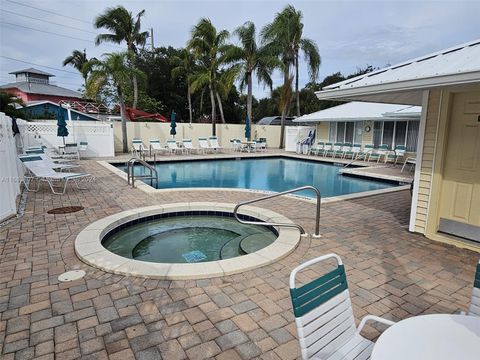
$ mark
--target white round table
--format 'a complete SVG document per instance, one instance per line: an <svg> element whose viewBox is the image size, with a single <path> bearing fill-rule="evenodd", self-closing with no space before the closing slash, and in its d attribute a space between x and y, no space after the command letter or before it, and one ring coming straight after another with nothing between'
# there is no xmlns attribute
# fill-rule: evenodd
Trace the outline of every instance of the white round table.
<svg viewBox="0 0 480 360"><path fill-rule="evenodd" d="M386 330L378 339L373 349L371 360L480 360L480 317L463 315L435 314L414 317L398 322Z"/></svg>

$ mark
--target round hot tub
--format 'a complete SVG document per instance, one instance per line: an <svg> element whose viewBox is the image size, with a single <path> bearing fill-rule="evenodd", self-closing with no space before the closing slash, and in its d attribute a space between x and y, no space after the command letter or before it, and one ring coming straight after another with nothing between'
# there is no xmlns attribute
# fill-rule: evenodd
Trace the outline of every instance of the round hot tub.
<svg viewBox="0 0 480 360"><path fill-rule="evenodd" d="M241 224L233 216L234 204L206 203L178 203L130 210L104 218L91 224L78 235L75 244L76 254L85 262L106 271L121 274L163 279L191 279L212 277L233 274L268 264L288 254L295 249L300 238L299 230L291 228ZM246 205L241 211L240 218L245 220L261 222L292 223L290 220L275 212Z"/></svg>

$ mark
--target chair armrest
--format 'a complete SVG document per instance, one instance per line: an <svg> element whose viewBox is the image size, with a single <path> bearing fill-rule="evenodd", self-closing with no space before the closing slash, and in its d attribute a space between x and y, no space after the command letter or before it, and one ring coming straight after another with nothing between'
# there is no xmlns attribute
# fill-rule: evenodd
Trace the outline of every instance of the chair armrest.
<svg viewBox="0 0 480 360"><path fill-rule="evenodd" d="M384 319L384 318L372 315L366 315L361 321L357 329L357 333L360 334L367 321L375 321L390 326L394 324L395 324L395 322L390 320Z"/></svg>

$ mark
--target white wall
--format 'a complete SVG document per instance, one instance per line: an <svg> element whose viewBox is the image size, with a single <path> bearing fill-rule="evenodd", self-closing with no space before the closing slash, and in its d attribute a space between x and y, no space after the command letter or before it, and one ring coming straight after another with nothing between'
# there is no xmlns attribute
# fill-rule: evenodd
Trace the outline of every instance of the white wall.
<svg viewBox="0 0 480 360"><path fill-rule="evenodd" d="M114 141L113 124L108 122L88 121L67 121L67 128L69 132L69 136L65 138L65 142L73 142L88 141L88 146L86 152L81 156L90 157L97 157L114 156ZM30 146L45 145L48 147L56 147L63 144L63 138L57 136L57 125L56 121L42 121L40 122L28 122L25 139L25 146Z"/></svg>
<svg viewBox="0 0 480 360"><path fill-rule="evenodd" d="M136 122L127 122L127 133L129 148L133 138L140 138L147 146L150 139L158 139L163 143L168 139L173 138L170 134L170 123ZM192 139L194 146L198 146L197 141L198 137L207 137L212 135L212 124L199 124L177 123L175 139L180 139L187 138ZM241 139L245 138L245 124L217 124L217 136L222 147L231 147L230 139L236 138ZM268 147L275 148L279 148L280 126L268 125L252 125L252 130L251 132L252 138L267 138L267 143ZM114 122L115 151L122 152L122 145L121 122Z"/></svg>
<svg viewBox="0 0 480 360"><path fill-rule="evenodd" d="M11 119L3 113L0 113L0 221L16 214L16 199L20 192L20 182L23 178L23 172L17 156L17 138L13 136Z"/></svg>

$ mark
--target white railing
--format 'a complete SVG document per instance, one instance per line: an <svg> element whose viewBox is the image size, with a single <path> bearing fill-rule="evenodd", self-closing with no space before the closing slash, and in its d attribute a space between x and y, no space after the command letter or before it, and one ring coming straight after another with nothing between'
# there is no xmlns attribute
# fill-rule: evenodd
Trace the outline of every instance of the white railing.
<svg viewBox="0 0 480 360"><path fill-rule="evenodd" d="M3 113L0 113L0 222L16 214L17 210L16 205L16 199L20 192L20 182L23 178L23 170L17 156L17 146L21 146L21 140L19 135L13 137L12 124L12 120ZM21 119L18 123L22 123Z"/></svg>
<svg viewBox="0 0 480 360"><path fill-rule="evenodd" d="M97 157L114 156L114 136L112 124L92 121L67 121L67 128L69 132L69 136L65 138L65 142L75 143L88 142L87 150L80 155L83 157ZM57 125L56 121L40 121L38 122L28 122L26 127L25 146L37 146L44 145L50 148L55 148L63 144L63 138L57 136Z"/></svg>

